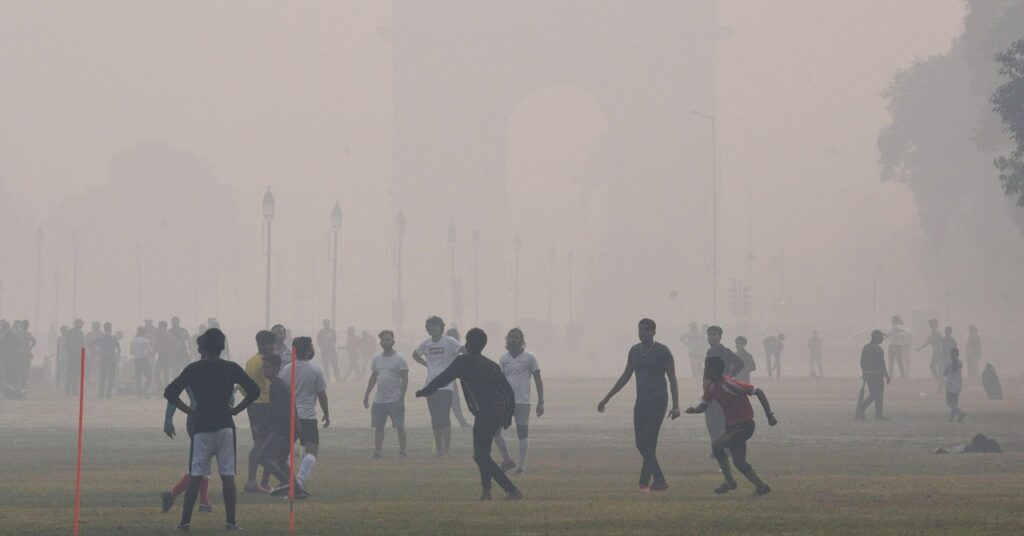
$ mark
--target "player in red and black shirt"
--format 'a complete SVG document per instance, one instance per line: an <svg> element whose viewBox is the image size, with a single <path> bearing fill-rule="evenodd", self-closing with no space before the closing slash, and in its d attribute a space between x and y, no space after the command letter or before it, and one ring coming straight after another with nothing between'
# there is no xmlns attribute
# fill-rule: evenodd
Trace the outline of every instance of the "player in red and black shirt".
<svg viewBox="0 0 1024 536"><path fill-rule="evenodd" d="M769 426L774 426L777 422L764 392L760 389L723 374L725 365L721 358L710 357L705 360L704 380L704 392L700 405L686 409L686 414L697 414L705 412L709 403L713 400L718 402L724 410L726 422L726 432L712 443L713 452L726 481L714 491L718 493L725 493L736 488L737 484L732 476L728 458L731 453L735 467L755 486L755 495L763 495L770 492L770 487L761 480L746 459L747 441L753 434L755 427L752 408L748 396L756 396L764 409Z"/></svg>

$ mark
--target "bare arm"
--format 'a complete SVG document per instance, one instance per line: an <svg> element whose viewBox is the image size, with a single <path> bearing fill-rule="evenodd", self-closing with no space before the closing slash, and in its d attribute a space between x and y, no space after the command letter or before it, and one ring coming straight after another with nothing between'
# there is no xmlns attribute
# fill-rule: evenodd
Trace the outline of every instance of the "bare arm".
<svg viewBox="0 0 1024 536"><path fill-rule="evenodd" d="M369 402L368 400L372 390L376 384L377 378L377 372L373 371L368 381L367 387L364 396L363 402L364 408L369 408Z"/></svg>
<svg viewBox="0 0 1024 536"><path fill-rule="evenodd" d="M767 419L770 426L774 426L777 424L777 420L771 410L769 402L766 395L762 389L758 388L754 390L754 394L758 399L765 413Z"/></svg>
<svg viewBox="0 0 1024 536"><path fill-rule="evenodd" d="M407 391L409 380L408 374L408 370L403 370L400 374L402 382L402 386L401 390L400 401L403 405Z"/></svg>
<svg viewBox="0 0 1024 536"><path fill-rule="evenodd" d="M428 366L426 362L423 358L418 352L419 351L414 351L412 354L412 359L417 363L425 367Z"/></svg>
<svg viewBox="0 0 1024 536"><path fill-rule="evenodd" d="M533 373L533 376L537 390L537 396L538 398L536 412L537 416L540 417L544 414L544 396L543 383L540 370Z"/></svg>
<svg viewBox="0 0 1024 536"><path fill-rule="evenodd" d="M618 393L628 382L634 371L633 366L631 361L627 360L625 368L622 374L605 397L600 402L598 406L598 411L603 413L606 405L614 395Z"/></svg>
<svg viewBox="0 0 1024 536"><path fill-rule="evenodd" d="M323 413L322 421L323 423L323 428L327 428L330 424L329 412L328 403L328 399L326 391L318 391L317 394L317 398Z"/></svg>
<svg viewBox="0 0 1024 536"><path fill-rule="evenodd" d="M674 360L669 360L666 367L666 376L667 374L672 400L672 408L670 411L670 418L674 420L680 416L679 400L677 380L674 367Z"/></svg>

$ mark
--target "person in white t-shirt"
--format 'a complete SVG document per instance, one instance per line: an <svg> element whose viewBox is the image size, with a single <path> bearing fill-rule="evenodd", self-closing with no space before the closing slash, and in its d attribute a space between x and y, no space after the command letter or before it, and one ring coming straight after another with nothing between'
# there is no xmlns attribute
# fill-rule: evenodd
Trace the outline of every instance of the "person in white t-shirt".
<svg viewBox="0 0 1024 536"><path fill-rule="evenodd" d="M506 353L500 358L499 365L505 375L515 394L515 409L514 416L519 448L519 459L518 468L512 458L500 428L495 436L495 443L503 457L502 470L506 471L516 468L516 474L525 473L529 445L528 428L531 409L531 390L530 381L532 377L537 387L538 398L536 412L538 418L544 414L544 394L540 368L535 356L525 349L525 339L521 328L512 328L506 336Z"/></svg>
<svg viewBox="0 0 1024 536"><path fill-rule="evenodd" d="M295 477L297 498L309 496L305 485L317 461L319 437L316 408L317 401L323 413L322 422L325 429L330 425L328 402L326 391L326 379L320 367L310 361L315 354L311 337L295 337L292 342L296 357L295 402L297 417L296 428L297 436L305 450L305 454L301 461ZM289 361L282 369L278 376L290 384L292 365ZM276 494L281 493L279 489L272 493Z"/></svg>
<svg viewBox="0 0 1024 536"><path fill-rule="evenodd" d="M150 389L152 382L152 367L149 359L154 352L149 341L145 336L144 327L138 327L136 334L130 344L130 352L136 385L136 393L139 398L148 398Z"/></svg>
<svg viewBox="0 0 1024 536"><path fill-rule="evenodd" d="M423 341L412 355L413 360L427 368L426 385L448 367L461 352L462 346L457 340L444 334L445 323L439 316L431 316L426 320L425 327L430 337ZM451 433L451 409L453 394L453 385L448 384L426 398L431 419L435 442L435 449L439 457L447 455L450 447Z"/></svg>
<svg viewBox="0 0 1024 536"><path fill-rule="evenodd" d="M408 386L408 367L405 358L394 351L394 333L389 330L383 330L378 335L382 351L371 360L371 373L363 401L364 408L371 409L371 425L375 430L375 447L373 458L382 458L382 449L386 423L389 416L398 436L401 457L406 457L406 434L404 424L405 410L404 401ZM371 392L376 385L377 391L371 408L369 398Z"/></svg>

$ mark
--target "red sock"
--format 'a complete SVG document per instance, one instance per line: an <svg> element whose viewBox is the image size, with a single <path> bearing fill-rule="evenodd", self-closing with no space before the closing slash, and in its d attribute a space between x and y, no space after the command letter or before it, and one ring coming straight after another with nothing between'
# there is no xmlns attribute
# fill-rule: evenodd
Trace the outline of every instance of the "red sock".
<svg viewBox="0 0 1024 536"><path fill-rule="evenodd" d="M201 477L202 479L199 489L199 503L203 505L209 505L208 489L209 479L206 477Z"/></svg>
<svg viewBox="0 0 1024 536"><path fill-rule="evenodd" d="M176 485L172 488L171 492L173 497L176 497L184 493L187 487L190 477L187 472Z"/></svg>

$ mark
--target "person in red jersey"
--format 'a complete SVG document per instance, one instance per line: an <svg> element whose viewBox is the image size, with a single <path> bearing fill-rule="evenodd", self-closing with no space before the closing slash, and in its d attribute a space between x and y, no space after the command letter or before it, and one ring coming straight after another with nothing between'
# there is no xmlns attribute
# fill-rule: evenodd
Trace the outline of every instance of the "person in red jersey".
<svg viewBox="0 0 1024 536"><path fill-rule="evenodd" d="M728 458L731 453L734 466L755 486L755 495L764 495L770 492L770 487L761 480L747 460L747 440L751 438L755 429L753 409L748 397L756 396L764 410L769 425L774 427L777 422L764 392L760 389L724 374L725 364L719 357L710 357L705 360L704 379L704 393L698 406L688 408L685 412L689 414L704 413L713 399L723 408L727 431L712 443L712 449L725 480L714 492L721 494L733 490L738 486L732 476Z"/></svg>

